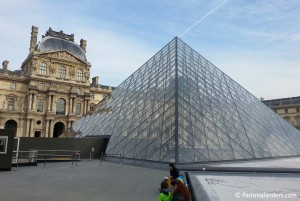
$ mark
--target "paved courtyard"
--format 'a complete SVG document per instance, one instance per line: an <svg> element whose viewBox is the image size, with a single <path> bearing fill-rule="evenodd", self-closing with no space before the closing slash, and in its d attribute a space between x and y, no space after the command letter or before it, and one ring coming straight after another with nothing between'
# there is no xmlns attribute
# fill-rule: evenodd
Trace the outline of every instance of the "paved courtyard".
<svg viewBox="0 0 300 201"><path fill-rule="evenodd" d="M81 161L76 168L71 168L71 162L48 163L45 170L42 163L37 166L29 167L20 167L19 171L15 171L5 172L0 172L0 200L4 201L90 201L146 201L157 200L158 194L158 189L163 178L169 174L169 170L167 165L165 171L108 162L102 162L102 166L99 166L99 161Z"/></svg>

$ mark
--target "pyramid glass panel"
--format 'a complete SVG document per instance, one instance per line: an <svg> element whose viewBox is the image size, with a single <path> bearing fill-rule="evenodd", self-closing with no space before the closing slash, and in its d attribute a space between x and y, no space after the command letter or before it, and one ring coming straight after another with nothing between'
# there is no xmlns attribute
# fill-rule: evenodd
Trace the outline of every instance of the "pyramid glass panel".
<svg viewBox="0 0 300 201"><path fill-rule="evenodd" d="M118 156L129 159L162 162L175 162L181 164L214 161L245 159L253 159L271 157L292 156L300 154L300 134L297 130L228 76L178 38L175 38L163 48L128 78L92 110L73 125L72 130L73 136L98 136L105 135L111 137L106 150L107 155Z"/></svg>

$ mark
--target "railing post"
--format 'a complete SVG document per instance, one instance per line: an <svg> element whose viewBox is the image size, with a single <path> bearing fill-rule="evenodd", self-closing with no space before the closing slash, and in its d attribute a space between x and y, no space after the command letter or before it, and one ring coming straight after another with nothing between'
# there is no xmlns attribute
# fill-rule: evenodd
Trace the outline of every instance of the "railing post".
<svg viewBox="0 0 300 201"><path fill-rule="evenodd" d="M120 162L121 160L120 164L123 164L122 159L122 154L120 154Z"/></svg>
<svg viewBox="0 0 300 201"><path fill-rule="evenodd" d="M102 166L101 161L101 156L103 159L103 151L99 158L99 166Z"/></svg>
<svg viewBox="0 0 300 201"><path fill-rule="evenodd" d="M15 168L14 171L18 171L19 170L18 167L18 155L16 155L16 161L17 163Z"/></svg>
<svg viewBox="0 0 300 201"><path fill-rule="evenodd" d="M44 165L43 169L46 169L46 158L47 156L45 154L44 159Z"/></svg>
<svg viewBox="0 0 300 201"><path fill-rule="evenodd" d="M89 161L93 160L91 158L91 153L89 153L90 155Z"/></svg>
<svg viewBox="0 0 300 201"><path fill-rule="evenodd" d="M74 154L72 157L72 164L71 168L74 168L74 164L73 166L74 160Z"/></svg>

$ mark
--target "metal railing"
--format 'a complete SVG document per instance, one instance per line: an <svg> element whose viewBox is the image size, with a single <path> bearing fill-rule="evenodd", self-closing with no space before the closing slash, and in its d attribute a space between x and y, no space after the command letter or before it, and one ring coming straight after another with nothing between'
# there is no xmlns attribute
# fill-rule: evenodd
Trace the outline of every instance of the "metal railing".
<svg viewBox="0 0 300 201"><path fill-rule="evenodd" d="M43 160L44 164L43 169L46 169L46 161L55 158L66 159L66 158L72 161L72 167L76 167L77 167L77 162L81 160L80 158L81 152L82 151L76 150L31 150L29 151L13 151L14 154L15 152L15 157L13 157L11 158L16 159L16 167L17 168L13 169L17 171L19 167L19 159L27 159L28 161L28 163L36 163L37 165L38 160ZM74 162L75 162L75 166L74 166Z"/></svg>
<svg viewBox="0 0 300 201"><path fill-rule="evenodd" d="M111 156L114 157L115 156L119 156L120 158L120 164L123 164L122 158L122 154L108 154L104 153L104 157L109 156L107 157Z"/></svg>

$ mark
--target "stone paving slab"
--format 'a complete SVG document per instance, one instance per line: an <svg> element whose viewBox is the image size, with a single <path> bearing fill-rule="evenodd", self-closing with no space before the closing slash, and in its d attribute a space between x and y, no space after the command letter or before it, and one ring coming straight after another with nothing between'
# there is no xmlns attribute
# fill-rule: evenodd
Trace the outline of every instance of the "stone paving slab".
<svg viewBox="0 0 300 201"><path fill-rule="evenodd" d="M0 200L3 201L90 201L145 201L157 200L158 194L158 189L163 178L170 173L167 165L165 171L161 170L145 168L109 162L102 162L102 166L99 166L99 161L83 161L78 163L78 167L71 169L71 162L47 163L46 169L42 169L44 164L39 164L33 167L19 167L19 171L15 171L7 172L0 172Z"/></svg>

